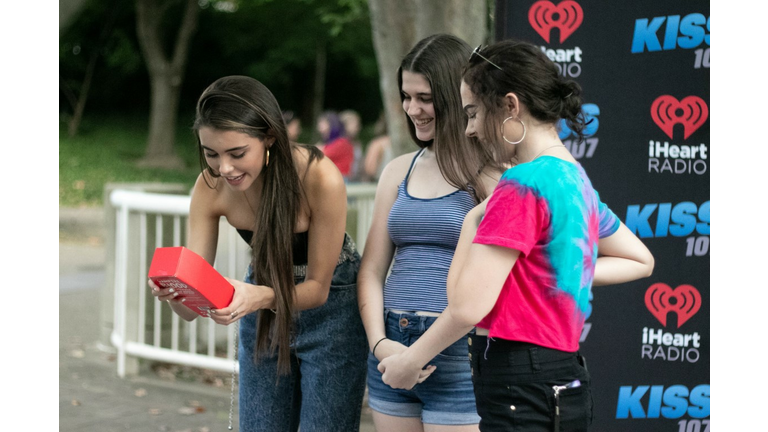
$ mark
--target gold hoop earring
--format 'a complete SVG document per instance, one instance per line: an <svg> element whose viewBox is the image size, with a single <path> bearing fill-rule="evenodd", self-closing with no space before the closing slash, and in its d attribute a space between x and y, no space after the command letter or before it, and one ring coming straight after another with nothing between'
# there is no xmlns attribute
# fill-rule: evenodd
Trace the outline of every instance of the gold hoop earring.
<svg viewBox="0 0 768 432"><path fill-rule="evenodd" d="M523 121L520 119L516 117L512 117L510 116L505 119L502 124L501 132L502 134L502 138L509 144L515 145L521 143L524 139L526 135L527 130L525 125ZM510 119L519 121L523 127L523 132L522 136L519 140L514 142L507 139L504 135L504 124Z"/></svg>
<svg viewBox="0 0 768 432"><path fill-rule="evenodd" d="M268 148L266 151L266 161L265 166L268 166L269 162L269 159L270 153Z"/></svg>

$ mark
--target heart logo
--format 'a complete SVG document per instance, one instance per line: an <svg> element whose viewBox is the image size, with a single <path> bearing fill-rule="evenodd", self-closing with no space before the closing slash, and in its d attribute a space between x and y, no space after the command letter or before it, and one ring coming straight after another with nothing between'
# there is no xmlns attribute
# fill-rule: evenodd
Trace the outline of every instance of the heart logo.
<svg viewBox="0 0 768 432"><path fill-rule="evenodd" d="M529 10L528 16L529 22L535 31L548 43L550 42L550 33L552 28L558 28L560 32L560 43L562 43L580 26L583 20L583 11L580 5L574 1L570 0L562 1L556 7L551 1L543 0L533 4Z"/></svg>
<svg viewBox="0 0 768 432"><path fill-rule="evenodd" d="M679 101L674 97L669 95L662 95L653 102L651 109L651 115L654 122L672 139L673 137L673 129L675 124L682 124L684 127L684 139L686 139L706 122L708 115L708 108L705 102L700 98L696 96L689 96Z"/></svg>
<svg viewBox="0 0 768 432"><path fill-rule="evenodd" d="M649 311L659 320L662 325L666 327L667 315L670 311L676 313L678 317L678 328L680 327L699 311L701 304L701 297L699 291L694 287L690 285L681 285L673 290L669 285L662 283L656 283L649 287L645 295L645 304Z"/></svg>

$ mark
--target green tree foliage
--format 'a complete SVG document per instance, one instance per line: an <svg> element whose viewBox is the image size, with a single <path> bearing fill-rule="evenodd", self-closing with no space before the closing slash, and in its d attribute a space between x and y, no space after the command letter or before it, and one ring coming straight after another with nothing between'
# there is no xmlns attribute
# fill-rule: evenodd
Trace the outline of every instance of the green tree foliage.
<svg viewBox="0 0 768 432"><path fill-rule="evenodd" d="M373 48L369 15L366 2L362 0L294 0L206 1L199 1L201 9L197 31L193 39L181 94L179 123L190 125L196 99L205 87L221 76L239 74L252 76L260 80L274 92L283 109L291 109L301 114L306 129L312 125L312 104L317 47L322 44L327 50L327 65L323 108L329 109L354 109L360 112L365 122L373 122L380 112L382 103L378 83L378 70ZM132 2L108 2L89 0L78 18L60 35L60 113L71 116L72 108L66 93L77 94L87 67L89 50L97 48L103 25L109 13L116 13L111 31L102 45L85 113L86 119L91 113L135 114L148 115L150 94L148 74L137 43L135 11Z"/></svg>
<svg viewBox="0 0 768 432"><path fill-rule="evenodd" d="M136 37L135 13L132 2L117 1L112 2L89 0L76 20L64 30L59 39L60 111L65 118L72 114L71 97L79 94L92 52L96 50L100 50L86 110L86 117L89 112L114 113L132 113L138 111L147 112L149 100L149 86L146 68L140 54ZM114 14L110 32L102 38L104 23Z"/></svg>

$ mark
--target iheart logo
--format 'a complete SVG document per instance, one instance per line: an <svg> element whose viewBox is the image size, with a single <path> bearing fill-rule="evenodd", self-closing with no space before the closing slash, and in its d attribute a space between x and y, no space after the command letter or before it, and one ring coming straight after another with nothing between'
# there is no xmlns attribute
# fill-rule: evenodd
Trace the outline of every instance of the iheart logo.
<svg viewBox="0 0 768 432"><path fill-rule="evenodd" d="M653 102L651 109L651 115L654 122L672 139L674 126L676 124L682 124L684 127L684 139L686 139L700 127L705 123L708 117L708 108L705 102L700 98L696 96L691 96L685 97L682 101L678 101L675 97L668 95L662 95Z"/></svg>
<svg viewBox="0 0 768 432"><path fill-rule="evenodd" d="M570 0L562 1L556 7L551 1L543 0L533 4L529 11L528 18L531 25L536 32L548 43L550 42L550 33L552 28L558 28L560 33L560 43L562 43L580 26L583 20L583 11L580 5L574 1Z"/></svg>
<svg viewBox="0 0 768 432"><path fill-rule="evenodd" d="M669 285L662 283L656 283L647 290L645 296L645 302L648 309L660 322L664 326L666 326L667 316L668 312L675 312L678 317L678 328L698 312L701 306L701 296L697 289L690 285L681 285L673 290Z"/></svg>

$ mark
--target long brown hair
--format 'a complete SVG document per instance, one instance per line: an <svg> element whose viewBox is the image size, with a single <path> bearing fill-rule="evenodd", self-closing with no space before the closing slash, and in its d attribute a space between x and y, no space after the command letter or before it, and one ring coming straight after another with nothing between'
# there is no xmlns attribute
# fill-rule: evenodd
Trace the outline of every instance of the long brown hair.
<svg viewBox="0 0 768 432"><path fill-rule="evenodd" d="M398 82L402 103L404 96L402 89L402 72L407 71L423 75L430 85L435 113L435 136L432 142L422 141L417 138L414 125L406 113L408 127L412 138L419 147L433 147L440 172L449 184L459 189L471 192L469 186L473 189L475 198L478 203L484 200L491 191L486 191L480 178L482 170L487 166L503 171L500 165L496 164L490 152L473 138L468 138L464 133L467 123L467 117L462 108L460 89L463 68L471 54L471 49L467 43L455 36L447 34L436 34L420 40L403 59L398 70Z"/></svg>
<svg viewBox="0 0 768 432"><path fill-rule="evenodd" d="M293 327L293 304L295 293L292 241L304 191L293 158L294 145L289 142L281 109L271 92L257 80L244 76L229 76L217 80L203 92L197 104L196 117L193 128L199 140L199 130L203 127L240 132L259 139L275 138L269 150L269 165L262 170L264 181L261 201L255 214L256 223L251 241L253 274L255 283L273 288L275 292L275 313L261 311L259 315L254 358L278 353L278 370L283 375L290 371L290 344ZM201 163L207 175L213 178L220 177L206 162L200 145L198 145ZM307 147L310 155L308 165L314 160L324 157L315 147Z"/></svg>

